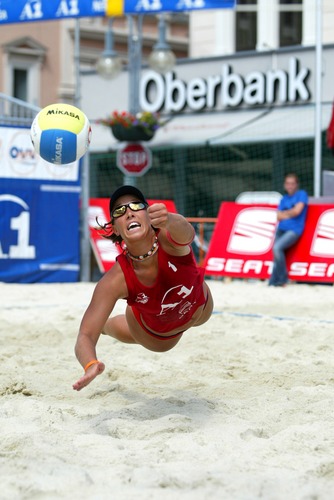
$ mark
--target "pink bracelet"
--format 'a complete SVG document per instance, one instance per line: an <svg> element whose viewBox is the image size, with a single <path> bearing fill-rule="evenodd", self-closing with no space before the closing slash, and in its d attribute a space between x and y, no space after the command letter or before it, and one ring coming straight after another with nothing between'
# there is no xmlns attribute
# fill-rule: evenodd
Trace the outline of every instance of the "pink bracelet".
<svg viewBox="0 0 334 500"><path fill-rule="evenodd" d="M166 233L167 238L170 242L171 243L178 246L189 246L193 241L195 237L195 230L192 238L189 242L185 243L180 243L175 241L172 237L168 231Z"/></svg>

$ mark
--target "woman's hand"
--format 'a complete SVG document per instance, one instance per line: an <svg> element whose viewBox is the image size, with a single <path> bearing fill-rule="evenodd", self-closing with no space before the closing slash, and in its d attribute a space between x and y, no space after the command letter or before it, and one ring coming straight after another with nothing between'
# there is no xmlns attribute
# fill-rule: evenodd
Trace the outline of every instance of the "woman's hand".
<svg viewBox="0 0 334 500"><path fill-rule="evenodd" d="M151 223L151 225L155 228L161 228L166 227L167 224L169 220L169 215L166 206L162 203L155 203L150 206L149 206L147 210Z"/></svg>
<svg viewBox="0 0 334 500"><path fill-rule="evenodd" d="M85 387L93 380L104 371L105 367L104 363L100 362L94 364L89 367L85 373L78 381L73 384L73 389L79 391L83 388Z"/></svg>

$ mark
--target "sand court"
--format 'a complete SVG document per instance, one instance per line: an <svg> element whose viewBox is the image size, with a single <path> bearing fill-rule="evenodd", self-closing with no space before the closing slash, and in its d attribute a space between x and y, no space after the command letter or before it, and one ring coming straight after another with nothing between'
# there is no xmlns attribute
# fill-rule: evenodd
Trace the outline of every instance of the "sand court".
<svg viewBox="0 0 334 500"><path fill-rule="evenodd" d="M234 281L230 283L209 280L215 302L214 315L204 326L189 330L174 349L166 353L153 353L139 346L122 344L108 337L101 337L98 346L98 357L107 364L105 372L79 393L71 388L82 372L73 351L79 324L95 285L91 283L18 285L0 283L1 304L0 339L0 441L1 499L110 499L121 500L180 499L184 500L233 499L332 500L334 488L334 397L333 338L334 332L333 287L292 284L285 288L269 288L265 282ZM125 309L120 303L115 312Z"/></svg>

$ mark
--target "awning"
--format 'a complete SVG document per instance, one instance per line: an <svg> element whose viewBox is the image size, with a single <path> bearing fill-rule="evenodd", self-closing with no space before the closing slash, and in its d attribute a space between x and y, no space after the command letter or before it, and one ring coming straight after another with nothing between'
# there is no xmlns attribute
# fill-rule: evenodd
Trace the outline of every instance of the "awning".
<svg viewBox="0 0 334 500"><path fill-rule="evenodd" d="M147 143L150 148L168 146L199 146L208 145L215 146L233 144L302 139L313 138L315 134L315 105L301 105L287 108L276 108L264 110L253 110L233 111L217 113L189 114L174 117L156 132L154 139ZM90 152L105 152L109 150L115 150L125 145L116 140L109 129L101 125L92 123L92 140L90 148ZM332 109L332 104L323 104L322 109L322 130L326 130L330 121Z"/></svg>
<svg viewBox="0 0 334 500"><path fill-rule="evenodd" d="M306 139L315 138L315 105L302 105L287 108L276 108L268 111L261 116L249 123L245 123L241 126L227 132L209 141L209 145L216 146L226 144L233 144L275 141ZM322 131L326 130L330 121L332 109L332 104L322 104Z"/></svg>
<svg viewBox="0 0 334 500"><path fill-rule="evenodd" d="M216 138L233 132L237 128L250 123L259 118L263 115L263 111L256 110L249 110L251 111L202 114L183 115L172 118L165 126L158 130L154 138L150 143L151 146L176 145L175 146L205 145Z"/></svg>

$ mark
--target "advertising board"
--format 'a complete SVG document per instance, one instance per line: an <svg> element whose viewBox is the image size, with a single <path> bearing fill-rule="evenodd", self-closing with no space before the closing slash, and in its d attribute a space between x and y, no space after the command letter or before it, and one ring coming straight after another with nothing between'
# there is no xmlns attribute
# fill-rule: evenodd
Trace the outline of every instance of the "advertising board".
<svg viewBox="0 0 334 500"><path fill-rule="evenodd" d="M226 202L221 204L217 222L204 263L206 274L214 276L228 276L236 278L261 279L268 279L272 271L272 248L274 241L276 226L276 207L269 205L246 205L230 202ZM309 205L305 229L303 234L296 244L287 251L287 262L289 279L306 282L334 282L334 205L320 205Z"/></svg>
<svg viewBox="0 0 334 500"><path fill-rule="evenodd" d="M57 166L46 162L36 155L33 149L30 137L30 130L26 128L0 127L0 280L6 282L28 283L39 282L70 282L79 280L80 260L80 212L79 202L80 194L79 163Z"/></svg>

